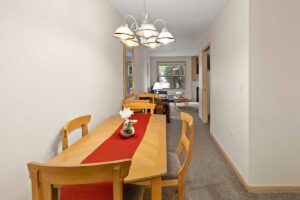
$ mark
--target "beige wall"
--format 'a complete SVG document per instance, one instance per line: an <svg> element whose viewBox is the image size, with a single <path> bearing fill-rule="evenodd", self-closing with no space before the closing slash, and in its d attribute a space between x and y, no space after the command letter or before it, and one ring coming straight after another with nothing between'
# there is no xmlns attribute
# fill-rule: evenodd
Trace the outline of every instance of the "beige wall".
<svg viewBox="0 0 300 200"><path fill-rule="evenodd" d="M186 97L191 99L192 97L191 89L192 87L192 73L191 60L191 56L186 56L188 57L150 57L150 85L154 85L154 83L158 81L157 63L160 62L185 62L186 64L186 77L185 81L186 81L185 85L185 89L175 90L176 89L167 90L169 91L168 94L175 94L176 91L183 91Z"/></svg>
<svg viewBox="0 0 300 200"><path fill-rule="evenodd" d="M300 1L294 0L283 1L279 0L230 0L209 31L199 43L203 50L211 42L211 131L231 159L246 181L251 186L300 186L300 162L298 154L300 150L300 137L299 132L300 110L299 104L300 98L299 79L300 81L299 59L300 45L299 41L300 29L299 13ZM202 81L199 82L199 87L202 88ZM200 118L202 112L200 103ZM200 80L203 75L199 74Z"/></svg>
<svg viewBox="0 0 300 200"><path fill-rule="evenodd" d="M300 63L299 59L300 51L300 1L296 0L251 0L250 3L250 60L250 137L250 183L255 184L282 185L300 185L300 160L299 156L300 148L300 136L299 132L300 112Z"/></svg>
<svg viewBox="0 0 300 200"><path fill-rule="evenodd" d="M241 174L247 181L249 170L249 95L248 91L249 85L249 5L248 0L230 0L222 12L218 17L212 27L211 36L211 65L210 78L211 82L210 91L211 96L210 100L211 126L211 132L221 145L234 163Z"/></svg>
<svg viewBox="0 0 300 200"><path fill-rule="evenodd" d="M73 118L85 114L92 114L91 128L113 114L119 111L123 96L122 59L122 46L119 41L112 37L112 33L121 21L119 17L109 4L107 0L95 1L54 0L50 1L40 0L5 0L0 2L0 89L1 93L0 104L1 135L0 146L0 160L1 166L0 193L1 199L9 200L16 199L30 199L30 186L26 163L32 160L43 162L55 155L61 146L60 131L65 122Z"/></svg>

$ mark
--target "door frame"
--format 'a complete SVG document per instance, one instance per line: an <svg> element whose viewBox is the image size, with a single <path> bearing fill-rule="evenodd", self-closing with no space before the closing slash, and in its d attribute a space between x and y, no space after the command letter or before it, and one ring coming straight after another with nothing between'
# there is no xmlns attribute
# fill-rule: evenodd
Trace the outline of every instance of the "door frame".
<svg viewBox="0 0 300 200"><path fill-rule="evenodd" d="M210 48L210 43L203 48L203 49L201 53L202 55L202 93L202 99L201 103L202 109L202 121L203 123L207 123L209 122L208 103L208 84L209 86L208 79L208 52L207 52Z"/></svg>

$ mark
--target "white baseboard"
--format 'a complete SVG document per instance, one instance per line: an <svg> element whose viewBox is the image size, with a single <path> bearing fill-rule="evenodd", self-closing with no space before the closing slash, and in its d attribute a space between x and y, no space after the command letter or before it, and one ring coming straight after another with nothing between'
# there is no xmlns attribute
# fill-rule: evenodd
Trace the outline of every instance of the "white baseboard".
<svg viewBox="0 0 300 200"><path fill-rule="evenodd" d="M214 136L210 132L210 135L214 142L216 146L219 150L232 170L233 170L236 175L241 183L248 192L255 193L300 193L300 185L259 185L249 184L241 174L233 162L222 147Z"/></svg>

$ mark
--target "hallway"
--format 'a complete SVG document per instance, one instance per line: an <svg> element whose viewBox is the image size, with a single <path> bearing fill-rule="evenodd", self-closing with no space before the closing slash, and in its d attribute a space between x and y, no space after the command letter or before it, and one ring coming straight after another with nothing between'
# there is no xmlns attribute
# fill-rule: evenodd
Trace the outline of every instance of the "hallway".
<svg viewBox="0 0 300 200"><path fill-rule="evenodd" d="M177 112L174 108L172 103L171 106L171 123L168 124L168 151L175 151L175 150L180 139L181 128L181 124L179 116L179 111L188 112L194 116L195 126L195 143L194 143L192 159L185 181L185 199L188 200L300 200L300 194L281 194L277 193L271 194L252 194L245 191L245 190L215 145L209 134L209 126L202 124L198 116L198 103L191 103L189 111L184 107L179 107ZM163 194L164 200L177 200L177 193L174 188L165 188ZM144 199L149 200L150 196L149 191L147 191Z"/></svg>

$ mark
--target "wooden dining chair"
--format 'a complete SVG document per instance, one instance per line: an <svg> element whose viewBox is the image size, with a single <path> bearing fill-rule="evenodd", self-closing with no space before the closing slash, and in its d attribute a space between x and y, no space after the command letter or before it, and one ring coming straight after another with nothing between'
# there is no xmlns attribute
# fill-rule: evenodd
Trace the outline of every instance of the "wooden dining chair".
<svg viewBox="0 0 300 200"><path fill-rule="evenodd" d="M145 100L131 99L125 99L124 101L123 99L123 104L136 103L150 103L150 100Z"/></svg>
<svg viewBox="0 0 300 200"><path fill-rule="evenodd" d="M151 112L149 113L154 114L154 111L156 104L150 103L130 103L128 104L123 104L124 109L125 108L129 108L135 112L138 112L143 111L143 113L147 114L149 109L150 111Z"/></svg>
<svg viewBox="0 0 300 200"><path fill-rule="evenodd" d="M91 116L92 115L88 115L80 117L74 119L69 122L63 127L62 134L62 149L64 150L68 148L68 136L70 133L72 131L77 128L82 127L82 137L88 134L88 123L90 122Z"/></svg>
<svg viewBox="0 0 300 200"><path fill-rule="evenodd" d="M166 115L166 120L169 124L170 120L170 107L169 102L164 99L159 98L155 98L155 103L156 105L155 110L155 114L162 114Z"/></svg>
<svg viewBox="0 0 300 200"><path fill-rule="evenodd" d="M124 184L124 193L123 188L122 180L128 175L131 162L130 160L121 160L117 161L111 162L92 164L86 164L70 166L54 166L33 162L28 163L29 176L30 175L32 190L32 200L48 200L57 199L57 192L54 192L54 186L62 186L69 187L81 185L83 187L88 187L80 184L92 184L107 183L112 182L113 200L120 200L124 199L133 200L140 200L143 195L144 189L142 186L128 185ZM86 198L89 199L88 195L95 195L89 190L85 190L83 189L79 191L85 193L81 195L88 197ZM96 197L92 196L90 197L94 199Z"/></svg>
<svg viewBox="0 0 300 200"><path fill-rule="evenodd" d="M194 128L193 117L187 113L181 112L182 128L181 138L178 146L175 153L171 152L168 152L167 157L167 173L166 175L162 177L162 187L176 186L178 189L178 198L179 200L183 200L184 197L183 184L184 177L189 166L191 158L193 145L194 141ZM179 158L184 149L185 151L185 157L182 163L182 165ZM187 138L187 128L189 133Z"/></svg>
<svg viewBox="0 0 300 200"><path fill-rule="evenodd" d="M151 103L154 103L154 99L156 96L156 94L150 93L140 93L142 94L137 94L136 97L137 99L142 100L150 100Z"/></svg>

